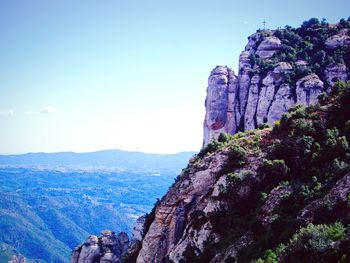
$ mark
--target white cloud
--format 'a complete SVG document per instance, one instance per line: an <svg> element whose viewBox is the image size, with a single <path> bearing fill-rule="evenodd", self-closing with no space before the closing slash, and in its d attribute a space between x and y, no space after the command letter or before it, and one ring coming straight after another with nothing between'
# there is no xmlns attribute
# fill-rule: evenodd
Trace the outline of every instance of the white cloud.
<svg viewBox="0 0 350 263"><path fill-rule="evenodd" d="M30 115L35 114L55 114L62 113L63 111L62 109L55 107L51 106L47 106L45 107L44 107L38 110L32 111L28 111L24 113Z"/></svg>
<svg viewBox="0 0 350 263"><path fill-rule="evenodd" d="M61 113L64 111L59 108L54 107L50 106L46 106L48 107L41 108L39 111L39 113L44 114L52 114Z"/></svg>
<svg viewBox="0 0 350 263"><path fill-rule="evenodd" d="M8 110L0 111L0 116L13 116L14 115L14 111L11 109Z"/></svg>

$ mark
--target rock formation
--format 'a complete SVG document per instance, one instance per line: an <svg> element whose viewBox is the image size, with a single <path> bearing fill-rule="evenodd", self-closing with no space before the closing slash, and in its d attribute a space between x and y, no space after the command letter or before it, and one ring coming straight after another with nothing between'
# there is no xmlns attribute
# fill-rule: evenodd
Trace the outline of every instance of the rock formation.
<svg viewBox="0 0 350 263"><path fill-rule="evenodd" d="M122 232L117 235L113 232L108 230L103 230L100 237L93 235L89 236L85 243L77 247L73 250L70 262L73 263L116 263L121 262L122 256L127 252L129 245L129 239L126 233Z"/></svg>
<svg viewBox="0 0 350 263"><path fill-rule="evenodd" d="M289 62L281 60L280 55L285 47L282 43L286 41L277 37L277 30L259 31L248 38L248 43L239 58L238 76L228 67L217 66L211 73L208 80L207 95L205 106L206 112L204 123L204 133L203 146L207 145L213 138L217 139L221 132L232 134L241 131L253 129L264 123L272 124L295 104L304 104L308 105L317 103L319 95L323 92L329 92L331 87L337 80L346 81L349 77L349 68L343 63L332 62L325 66L318 74L312 73L314 68L301 58ZM342 29L337 33L327 38L323 45L325 50L333 50L338 48L350 46L349 29ZM309 72L292 81L287 78L290 74L298 71ZM271 65L268 70L260 70L267 64Z"/></svg>

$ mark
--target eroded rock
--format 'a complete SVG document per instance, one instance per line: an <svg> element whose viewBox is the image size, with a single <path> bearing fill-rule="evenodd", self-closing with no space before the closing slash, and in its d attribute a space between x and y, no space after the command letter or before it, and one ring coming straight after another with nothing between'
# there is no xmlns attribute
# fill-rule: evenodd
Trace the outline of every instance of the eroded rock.
<svg viewBox="0 0 350 263"><path fill-rule="evenodd" d="M274 54L276 51L280 49L282 44L280 39L276 37L272 36L271 36L264 38L264 39L260 44L257 49L256 54L257 55L262 58L264 59L271 58Z"/></svg>
<svg viewBox="0 0 350 263"><path fill-rule="evenodd" d="M325 47L329 49L335 49L342 46L346 46L349 47L350 45L350 37L348 34L348 29L343 29L337 34L332 36L325 41Z"/></svg>
<svg viewBox="0 0 350 263"><path fill-rule="evenodd" d="M311 74L307 76L306 76L298 81L296 84L296 102L299 104L307 105L314 104L318 102L318 97L324 90L324 84L316 74Z"/></svg>
<svg viewBox="0 0 350 263"><path fill-rule="evenodd" d="M126 233L122 232L117 235L116 237L115 233L109 230L103 230L100 237L94 236L96 235L91 235L84 244L79 246L74 249L72 253L70 263L117 263L121 262L121 257L127 252L129 245L129 239Z"/></svg>

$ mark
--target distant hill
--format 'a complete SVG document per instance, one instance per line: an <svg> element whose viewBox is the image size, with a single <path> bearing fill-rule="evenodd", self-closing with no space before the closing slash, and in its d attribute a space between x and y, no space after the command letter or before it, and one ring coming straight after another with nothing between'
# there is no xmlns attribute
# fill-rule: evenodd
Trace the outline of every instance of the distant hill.
<svg viewBox="0 0 350 263"><path fill-rule="evenodd" d="M16 155L0 155L0 165L21 166L67 166L79 168L84 167L115 168L131 170L163 170L178 172L185 166L187 162L196 152L183 152L175 154L154 154L138 152L133 152L118 150L105 150L103 151L85 153L66 152L50 153L31 153Z"/></svg>

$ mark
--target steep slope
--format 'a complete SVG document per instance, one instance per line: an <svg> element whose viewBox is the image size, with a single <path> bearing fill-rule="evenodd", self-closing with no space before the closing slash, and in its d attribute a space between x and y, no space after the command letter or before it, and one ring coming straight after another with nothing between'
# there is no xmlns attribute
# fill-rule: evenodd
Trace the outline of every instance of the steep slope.
<svg viewBox="0 0 350 263"><path fill-rule="evenodd" d="M296 104L310 105L317 103L317 97L323 92L328 92L337 80L345 81L349 79L350 57L350 19L346 20L342 19L339 24L330 25L324 21L320 22L316 19L311 19L302 24L301 28L292 28L287 25L285 29L269 30L259 30L254 34L248 37L248 43L239 58L238 73L237 77L230 68L218 66L211 72L208 82L206 105L206 114L204 122L204 137L203 144L205 145L213 138L217 138L222 131L231 134L241 131L253 129L264 123L272 124L276 120L280 119L283 113Z"/></svg>
<svg viewBox="0 0 350 263"><path fill-rule="evenodd" d="M350 133L350 81L346 84L337 84L329 98L321 97L321 104L306 108L301 105L291 109L274 127L238 133L233 136L223 134L219 136L219 141L212 141L194 158L148 217L144 229L145 234L139 252L128 257L137 258L136 262L250 262L255 260L261 262L347 262L350 258L350 230L347 226L350 222L350 151L349 147Z"/></svg>

